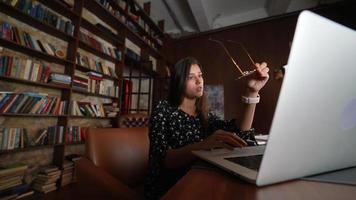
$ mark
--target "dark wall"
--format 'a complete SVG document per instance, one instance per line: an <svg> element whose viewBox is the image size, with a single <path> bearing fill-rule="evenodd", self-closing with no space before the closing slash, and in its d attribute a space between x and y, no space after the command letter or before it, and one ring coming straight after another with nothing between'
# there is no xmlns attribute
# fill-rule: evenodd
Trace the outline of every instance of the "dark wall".
<svg viewBox="0 0 356 200"><path fill-rule="evenodd" d="M292 41L298 13L294 13L286 16L271 18L266 20L226 29L202 34L181 39L174 42L174 45L170 44L170 52L175 54L173 62L187 56L192 56L197 58L203 66L206 84L222 84L224 87L224 97L225 119L235 118L240 119L238 113L241 113L241 107L240 98L245 89L243 81L239 80L235 80L239 75L238 71L220 46L208 40L209 37L220 40L232 40L238 42L242 42L250 53L253 59L257 62L266 61L271 70L269 81L265 87L260 93L262 101L258 104L255 116L254 126L258 132L268 133L278 97L282 81L273 79L273 70L286 64L289 52L289 42ZM316 12L352 27L356 27L354 9L354 3L350 4L337 4L323 8L315 9ZM236 45L229 43L225 43L232 55L241 67L245 69L252 69L252 65L248 62L247 57Z"/></svg>

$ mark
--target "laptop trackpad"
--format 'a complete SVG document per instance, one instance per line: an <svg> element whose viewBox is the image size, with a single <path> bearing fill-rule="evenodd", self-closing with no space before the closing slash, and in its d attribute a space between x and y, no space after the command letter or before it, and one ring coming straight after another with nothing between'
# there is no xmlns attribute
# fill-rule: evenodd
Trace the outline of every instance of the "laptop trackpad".
<svg viewBox="0 0 356 200"><path fill-rule="evenodd" d="M254 155L252 156L234 157L224 158L227 160L245 167L250 169L258 171L262 160L263 155Z"/></svg>

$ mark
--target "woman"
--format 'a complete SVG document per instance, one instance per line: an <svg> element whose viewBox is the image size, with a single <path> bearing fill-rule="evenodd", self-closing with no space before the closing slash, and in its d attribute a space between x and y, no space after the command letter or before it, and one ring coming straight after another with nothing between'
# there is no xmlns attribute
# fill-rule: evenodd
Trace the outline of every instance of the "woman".
<svg viewBox="0 0 356 200"><path fill-rule="evenodd" d="M150 138L149 171L146 182L145 193L146 198L151 199L157 199L162 195L182 177L189 169L194 157L191 152L193 150L198 150L218 148L225 148L232 149L235 147L244 147L248 143L239 136L253 134L254 129L251 129L256 104L259 100L258 92L266 83L269 77L268 73L269 69L266 63L256 64L256 72L252 75L248 76L246 91L242 99L245 103L243 115L239 128L234 120L228 121L219 120L215 115L208 113L203 91L204 87L204 80L201 66L196 59L188 57L178 61L171 76L170 88L168 101L161 101L156 107L151 115L150 130L149 136Z"/></svg>

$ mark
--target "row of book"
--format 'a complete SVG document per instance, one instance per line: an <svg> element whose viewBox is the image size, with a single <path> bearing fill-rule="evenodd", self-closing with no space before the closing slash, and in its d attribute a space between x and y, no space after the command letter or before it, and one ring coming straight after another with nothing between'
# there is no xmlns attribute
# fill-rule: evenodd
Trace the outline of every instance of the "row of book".
<svg viewBox="0 0 356 200"><path fill-rule="evenodd" d="M0 92L0 113L9 113L20 114L18 113L27 114L35 114L58 115L65 115L68 105L67 101L63 101L58 97L52 97L47 95L49 94L30 92L19 93L9 92Z"/></svg>
<svg viewBox="0 0 356 200"><path fill-rule="evenodd" d="M65 54L64 50L60 49L51 43L45 42L43 40L37 39L26 32L21 30L7 22L3 21L0 21L0 37L4 39L12 41L20 45L25 46L50 55L58 57L62 59L65 59Z"/></svg>
<svg viewBox="0 0 356 200"><path fill-rule="evenodd" d="M2 55L0 53L0 74L1 76L5 76L32 81L47 83L49 81L50 75L50 67L38 62L31 59L21 58L16 56Z"/></svg>
<svg viewBox="0 0 356 200"><path fill-rule="evenodd" d="M95 59L92 57L87 56L77 52L76 57L76 64L82 66L100 73L103 74L116 78L117 78L117 73L116 75L115 70L113 67L109 67L105 62L106 61L102 61L99 59Z"/></svg>
<svg viewBox="0 0 356 200"><path fill-rule="evenodd" d="M35 192L30 188L30 184L24 183L23 179L28 167L26 164L18 163L14 163L16 164L12 164L4 166L0 166L0 198L3 199L19 199L33 194Z"/></svg>
<svg viewBox="0 0 356 200"><path fill-rule="evenodd" d="M122 13L119 15L119 19L129 27L138 26L131 22L136 22L137 25L141 27L141 29L145 31L150 37L146 37L146 35L142 35L143 40L145 40L147 44L156 49L157 49L157 47L155 43L156 42L160 45L161 45L162 47L163 43L159 36L154 29L152 29L150 25L147 23L143 17L141 17L141 13L137 10L140 10L137 5L134 4L133 1L125 6L124 1L125 0L115 0L117 5L124 9L124 10L127 14L129 16L128 18L124 15ZM137 31L137 27L132 29ZM155 40L155 42L154 41L151 40ZM103 0L106 1L108 0Z"/></svg>
<svg viewBox="0 0 356 200"><path fill-rule="evenodd" d="M155 43L151 41L151 38L155 40L158 43L162 46L163 42L159 38L159 37L153 29L151 29L149 25L145 22L144 18L140 16L140 12L138 12L139 8L133 2L127 1L130 3L128 3L124 0L97 0L101 5L114 15L123 23L134 32L139 33L137 25L138 26L148 34L152 37L150 38L149 38L145 36L141 36L143 39L147 44L155 49L157 49L157 47ZM120 7L125 13L117 9L114 9L115 6L113 4Z"/></svg>
<svg viewBox="0 0 356 200"><path fill-rule="evenodd" d="M80 40L90 46L101 52L110 56L117 59L117 60L121 61L122 57L122 54L120 50L119 49L110 47L99 41L98 41L95 37L85 33L82 31L80 31Z"/></svg>
<svg viewBox="0 0 356 200"><path fill-rule="evenodd" d="M76 126L63 127L65 126L52 126L47 128L40 131L39 134L30 141L28 135L26 128L8 128L0 127L0 150L10 150L28 147L31 146L45 145L56 144L60 144L64 142L68 143L85 141L87 129L88 128ZM105 110L106 113L110 113L109 112Z"/></svg>
<svg viewBox="0 0 356 200"><path fill-rule="evenodd" d="M119 87L114 85L114 81L110 80L104 79L102 75L94 72L89 72L85 73L77 70L75 70L73 81L73 88L83 91L97 94L109 96L114 97L118 97L119 95Z"/></svg>
<svg viewBox="0 0 356 200"><path fill-rule="evenodd" d="M71 126L67 127L63 126L51 126L46 129L41 130L38 135L32 139L31 144L31 146L46 145L57 144L61 144L64 142L68 143L79 142L85 141L86 137L87 127Z"/></svg>
<svg viewBox="0 0 356 200"><path fill-rule="evenodd" d="M105 112L103 105L104 104L95 104L88 102L71 101L71 115L78 116L97 117L106 117Z"/></svg>
<svg viewBox="0 0 356 200"><path fill-rule="evenodd" d="M141 56L140 55L136 53L132 50L130 48L126 48L125 51L125 59L127 58L136 62L139 63L141 59Z"/></svg>
<svg viewBox="0 0 356 200"><path fill-rule="evenodd" d="M29 141L28 136L26 129L22 128L6 128L0 127L0 150L11 150L19 148L23 148L27 146Z"/></svg>
<svg viewBox="0 0 356 200"><path fill-rule="evenodd" d="M17 57L17 56L4 55L0 54L0 75L5 76L37 82L41 82L46 83L50 82L55 84L70 85L71 81L71 77L67 75L63 74L56 73L52 73L50 67L40 62L30 59Z"/></svg>
<svg viewBox="0 0 356 200"><path fill-rule="evenodd" d="M65 137L65 142L68 143L77 142L81 142L86 140L86 136L88 128L87 127L73 126L69 126L71 127L67 127Z"/></svg>
<svg viewBox="0 0 356 200"><path fill-rule="evenodd" d="M33 139L31 142L31 146L45 145L58 144L62 144L64 140L63 139L66 129L64 126L51 126L46 129L42 130L38 136L34 138Z"/></svg>
<svg viewBox="0 0 356 200"><path fill-rule="evenodd" d="M59 2L60 2L66 6L67 7L71 9L74 7L74 0L59 0Z"/></svg>
<svg viewBox="0 0 356 200"><path fill-rule="evenodd" d="M35 18L40 21L49 25L69 35L73 36L74 30L74 26L70 20L67 20L63 17L46 8L42 5L36 1L30 0L1 0L4 2Z"/></svg>

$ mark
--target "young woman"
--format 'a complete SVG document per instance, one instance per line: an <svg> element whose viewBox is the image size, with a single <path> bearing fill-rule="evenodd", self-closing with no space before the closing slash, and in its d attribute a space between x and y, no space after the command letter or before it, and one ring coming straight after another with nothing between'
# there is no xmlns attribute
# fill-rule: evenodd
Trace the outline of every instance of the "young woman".
<svg viewBox="0 0 356 200"><path fill-rule="evenodd" d="M266 83L269 77L268 73L269 69L265 63L255 65L256 71L253 75L248 76L246 91L242 98L245 105L241 123L237 125L234 120L228 121L221 120L216 116L208 112L204 92L204 82L202 68L196 59L188 57L178 61L171 75L170 89L169 94L168 101L161 101L155 108L151 116L149 138L150 136L149 170L145 187L145 195L147 199L158 199L188 171L194 159L191 150L197 150L219 148L225 148L232 149L235 147L243 147L247 145L246 141L242 139L242 135L251 135L254 131L251 127L254 115L256 104L259 100L259 92Z"/></svg>

